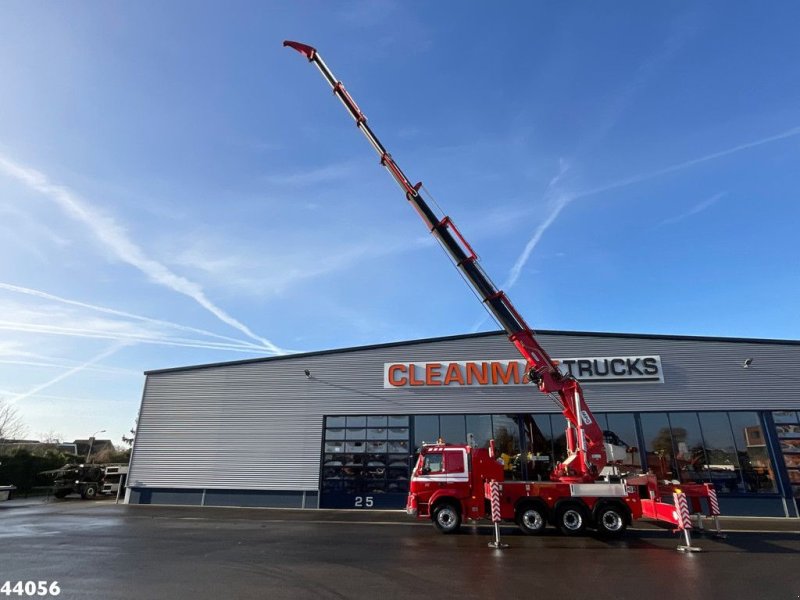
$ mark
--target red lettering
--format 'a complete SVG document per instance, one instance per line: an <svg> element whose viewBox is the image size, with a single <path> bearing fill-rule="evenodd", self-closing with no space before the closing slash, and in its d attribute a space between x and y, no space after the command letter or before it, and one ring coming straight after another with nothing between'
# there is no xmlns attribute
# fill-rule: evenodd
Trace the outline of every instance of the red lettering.
<svg viewBox="0 0 800 600"><path fill-rule="evenodd" d="M405 365L399 364L394 364L389 366L388 373L388 380L390 385L397 387L402 387L408 385L408 379L405 377L397 377L396 375L398 372L402 374L406 373L407 369Z"/></svg>
<svg viewBox="0 0 800 600"><path fill-rule="evenodd" d="M466 377L467 385L473 385L473 383L477 383L480 385L487 385L489 381L489 372L488 365L485 361L479 364L472 362L468 362L466 365Z"/></svg>
<svg viewBox="0 0 800 600"><path fill-rule="evenodd" d="M456 382L460 385L464 385L464 379L461 370L460 365L456 363L449 363L445 376L444 381L444 386L449 385L453 382Z"/></svg>
<svg viewBox="0 0 800 600"><path fill-rule="evenodd" d="M409 365L409 384L412 386L423 386L425 382L422 380L415 378L415 366L413 363Z"/></svg>
<svg viewBox="0 0 800 600"><path fill-rule="evenodd" d="M426 385L431 386L438 386L442 385L441 378L441 363L427 363L426 366L426 376L425 381Z"/></svg>

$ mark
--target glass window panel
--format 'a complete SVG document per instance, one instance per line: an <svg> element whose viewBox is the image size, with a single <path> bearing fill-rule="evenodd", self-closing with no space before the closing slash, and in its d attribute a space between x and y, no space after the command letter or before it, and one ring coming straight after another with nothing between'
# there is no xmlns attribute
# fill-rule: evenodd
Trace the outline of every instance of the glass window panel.
<svg viewBox="0 0 800 600"><path fill-rule="evenodd" d="M594 418L598 425L602 430L608 430L606 413L593 413Z"/></svg>
<svg viewBox="0 0 800 600"><path fill-rule="evenodd" d="M391 453L403 453L407 454L409 450L409 444L407 440L400 441L394 440L388 442L388 451Z"/></svg>
<svg viewBox="0 0 800 600"><path fill-rule="evenodd" d="M378 416L372 415L374 416L367 416L367 426L370 427L383 427L383 428L387 427L387 423L388 419L387 416Z"/></svg>
<svg viewBox="0 0 800 600"><path fill-rule="evenodd" d="M388 456L388 466L393 467L401 467L407 469L408 467L408 454L392 454Z"/></svg>
<svg viewBox="0 0 800 600"><path fill-rule="evenodd" d="M388 426L393 427L409 427L409 416L388 416Z"/></svg>
<svg viewBox="0 0 800 600"><path fill-rule="evenodd" d="M648 470L653 472L661 480L677 480L676 471L673 461L673 449L671 432L666 413L641 413L640 417L645 447L646 462Z"/></svg>
<svg viewBox="0 0 800 600"><path fill-rule="evenodd" d="M462 444L466 443L466 425L464 415L440 415L440 435L446 443L457 444Z"/></svg>
<svg viewBox="0 0 800 600"><path fill-rule="evenodd" d="M490 415L466 415L466 427L467 437L472 436L472 440L475 446L481 448L488 448L490 439L492 438L492 427Z"/></svg>
<svg viewBox="0 0 800 600"><path fill-rule="evenodd" d="M554 462L563 462L567 457L567 453L566 432L567 422L565 417L561 414L550 414L552 432L553 454Z"/></svg>
<svg viewBox="0 0 800 600"><path fill-rule="evenodd" d="M325 453L344 452L344 441L335 441L333 442L325 442Z"/></svg>
<svg viewBox="0 0 800 600"><path fill-rule="evenodd" d="M384 441L367 441L367 452L374 453L383 453L387 452L387 443Z"/></svg>
<svg viewBox="0 0 800 600"><path fill-rule="evenodd" d="M361 441L346 441L345 444L345 452L356 452L361 453L365 452L365 442Z"/></svg>
<svg viewBox="0 0 800 600"><path fill-rule="evenodd" d="M366 427L366 416L347 416L347 427Z"/></svg>
<svg viewBox="0 0 800 600"><path fill-rule="evenodd" d="M345 427L346 423L346 417L342 416L328 416L326 420L326 426L330 428L335 427Z"/></svg>
<svg viewBox="0 0 800 600"><path fill-rule="evenodd" d="M710 476L708 472L704 446L697 415L695 412L675 412L669 414L674 448L674 456L677 464L680 481L684 483L706 483L710 481Z"/></svg>
<svg viewBox="0 0 800 600"><path fill-rule="evenodd" d="M374 468L382 468L386 467L385 454L366 454L366 466Z"/></svg>
<svg viewBox="0 0 800 600"><path fill-rule="evenodd" d="M775 423L798 423L798 414L794 411L773 411L772 414Z"/></svg>
<svg viewBox="0 0 800 600"><path fill-rule="evenodd" d="M366 429L362 428L349 428L349 426L346 430L346 440L354 440L365 439L366 433Z"/></svg>
<svg viewBox="0 0 800 600"><path fill-rule="evenodd" d="M439 436L439 419L438 415L415 415L414 420L415 448L420 448L423 443L431 444L435 443Z"/></svg>
<svg viewBox="0 0 800 600"><path fill-rule="evenodd" d="M408 428L388 428L388 438L391 440L409 440L409 432Z"/></svg>
<svg viewBox="0 0 800 600"><path fill-rule="evenodd" d="M343 466L347 457L340 454L325 454L323 461L323 466L330 467Z"/></svg>
<svg viewBox="0 0 800 600"><path fill-rule="evenodd" d="M607 459L616 463L621 472L641 472L642 468L639 452L639 446L634 413L607 413L607 427L605 431L614 435L605 441L611 444L611 448L607 448Z"/></svg>
<svg viewBox="0 0 800 600"><path fill-rule="evenodd" d="M387 439L388 430L385 428L371 428L367 430L367 440L383 440Z"/></svg>
<svg viewBox="0 0 800 600"><path fill-rule="evenodd" d="M724 493L745 492L744 485L728 414L723 412L698 412L706 451L707 465L711 479L718 493Z"/></svg>
<svg viewBox="0 0 800 600"><path fill-rule="evenodd" d="M772 493L776 491L774 471L770 458L764 434L758 414L754 412L730 412L729 416L740 465L745 491L759 493Z"/></svg>
<svg viewBox="0 0 800 600"><path fill-rule="evenodd" d="M519 425L517 415L511 415L503 414L492 416L496 452L503 462L506 479L513 480L519 480L523 478L522 469L521 446L519 436Z"/></svg>
<svg viewBox="0 0 800 600"><path fill-rule="evenodd" d="M345 437L345 429L341 428L335 429L326 429L326 440L343 440Z"/></svg>
<svg viewBox="0 0 800 600"><path fill-rule="evenodd" d="M523 444L525 451L526 472L525 477L530 480L547 481L551 469L552 435L549 415L529 415L523 415L523 427L524 437Z"/></svg>

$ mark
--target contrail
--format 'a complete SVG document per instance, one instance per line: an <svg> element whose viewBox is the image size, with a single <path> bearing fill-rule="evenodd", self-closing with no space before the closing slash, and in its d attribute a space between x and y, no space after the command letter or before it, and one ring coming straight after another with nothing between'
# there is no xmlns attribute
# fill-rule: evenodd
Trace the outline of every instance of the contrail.
<svg viewBox="0 0 800 600"><path fill-rule="evenodd" d="M521 273L531 254L547 229L551 226L565 206L571 202L573 197L563 193L556 194L555 191L560 181L569 169L569 165L562 159L560 162L560 168L559 172L549 183L545 191L544 198L548 200L555 198L555 203L552 210L545 220L536 228L533 235L513 266L508 277L502 288L508 291L517 281Z"/></svg>
<svg viewBox="0 0 800 600"><path fill-rule="evenodd" d="M624 187L663 175L678 171L745 150L773 142L800 135L800 125L778 134L750 142L738 145L731 148L672 165L656 170L632 176L595 188L576 193L573 198L577 199Z"/></svg>
<svg viewBox="0 0 800 600"><path fill-rule="evenodd" d="M238 345L180 338L170 338L114 332L107 332L99 330L74 328L52 325L16 322L0 320L0 330L61 335L86 338L116 340L129 343L147 343L161 345L242 352L252 354L260 352L260 349L249 345Z"/></svg>
<svg viewBox="0 0 800 600"><path fill-rule="evenodd" d="M47 368L68 369L74 367L74 362L49 362L25 360L4 359L0 358L0 364L4 364L20 366L27 366ZM129 369L105 367L86 367L86 370L103 373L133 375L142 375L139 371Z"/></svg>
<svg viewBox="0 0 800 600"><path fill-rule="evenodd" d="M123 343L118 343L82 364L77 366L70 370L60 374L52 379L12 398L8 401L12 404L14 404L75 374L114 354L127 344Z"/></svg>
<svg viewBox="0 0 800 600"><path fill-rule="evenodd" d="M0 155L0 168L7 174L34 190L50 198L74 219L85 224L99 240L109 248L118 259L138 269L152 281L191 298L223 322L240 331L250 338L259 342L266 349L275 354L284 354L285 351L267 339L257 335L242 323L211 302L199 285L174 273L163 264L146 256L143 250L129 239L124 229L111 218L100 214L65 187L52 184L45 175L38 171L18 164Z"/></svg>
<svg viewBox="0 0 800 600"><path fill-rule="evenodd" d="M599 187L570 194L565 192L556 197L556 203L553 210L536 230L512 268L505 289L509 288L516 282L532 251L548 228L552 225L562 210L572 201L608 191L625 187L660 176L678 171L749 149L773 142L800 135L800 125L775 135L738 145L733 147L659 169L625 178ZM553 193L558 182L565 171L562 166L562 170L549 184L548 191Z"/></svg>
<svg viewBox="0 0 800 600"><path fill-rule="evenodd" d="M696 214L710 207L727 194L727 192L719 192L699 203L689 210L679 215L663 220L659 225L663 226L664 225L673 224Z"/></svg>
<svg viewBox="0 0 800 600"><path fill-rule="evenodd" d="M255 348L262 348L262 345L258 345L238 339L213 333L205 330L178 324L167 321L156 319L122 311L69 299L38 290L33 289L0 282L0 289L4 289L10 291L33 296L45 299L113 315L187 331L236 343L242 345L251 346Z"/></svg>

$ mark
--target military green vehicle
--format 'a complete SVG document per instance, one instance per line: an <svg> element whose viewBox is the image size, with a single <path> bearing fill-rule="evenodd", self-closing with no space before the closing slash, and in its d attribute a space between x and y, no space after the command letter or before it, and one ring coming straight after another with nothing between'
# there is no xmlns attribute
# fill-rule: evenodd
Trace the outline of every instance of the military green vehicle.
<svg viewBox="0 0 800 600"><path fill-rule="evenodd" d="M105 471L104 465L67 464L59 469L48 472L54 475L53 494L56 498L62 499L71 494L79 494L84 499L94 499L102 490Z"/></svg>

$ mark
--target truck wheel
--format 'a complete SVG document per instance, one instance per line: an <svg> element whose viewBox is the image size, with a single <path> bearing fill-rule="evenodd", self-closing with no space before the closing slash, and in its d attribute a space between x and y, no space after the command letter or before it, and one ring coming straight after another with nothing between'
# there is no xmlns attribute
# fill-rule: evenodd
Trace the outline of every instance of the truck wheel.
<svg viewBox="0 0 800 600"><path fill-rule="evenodd" d="M596 520L596 526L598 534L604 537L619 537L624 533L627 527L627 515L623 508L612 505L601 508L597 513Z"/></svg>
<svg viewBox="0 0 800 600"><path fill-rule="evenodd" d="M97 489L94 485L89 485L81 492L81 498L90 500L96 497Z"/></svg>
<svg viewBox="0 0 800 600"><path fill-rule="evenodd" d="M547 524L544 511L540 506L534 505L526 505L517 510L516 521L519 527L525 534L532 535L536 535L541 533L545 529Z"/></svg>
<svg viewBox="0 0 800 600"><path fill-rule="evenodd" d="M58 490L53 493L54 497L58 499L63 499L68 495L69 491L67 490Z"/></svg>
<svg viewBox="0 0 800 600"><path fill-rule="evenodd" d="M585 512L579 504L570 502L560 505L557 510L555 524L563 534L571 536L581 535L585 530L587 523Z"/></svg>
<svg viewBox="0 0 800 600"><path fill-rule="evenodd" d="M444 504L436 508L433 514L433 523L437 530L445 534L449 534L457 532L460 527L461 521L460 513L452 504Z"/></svg>

